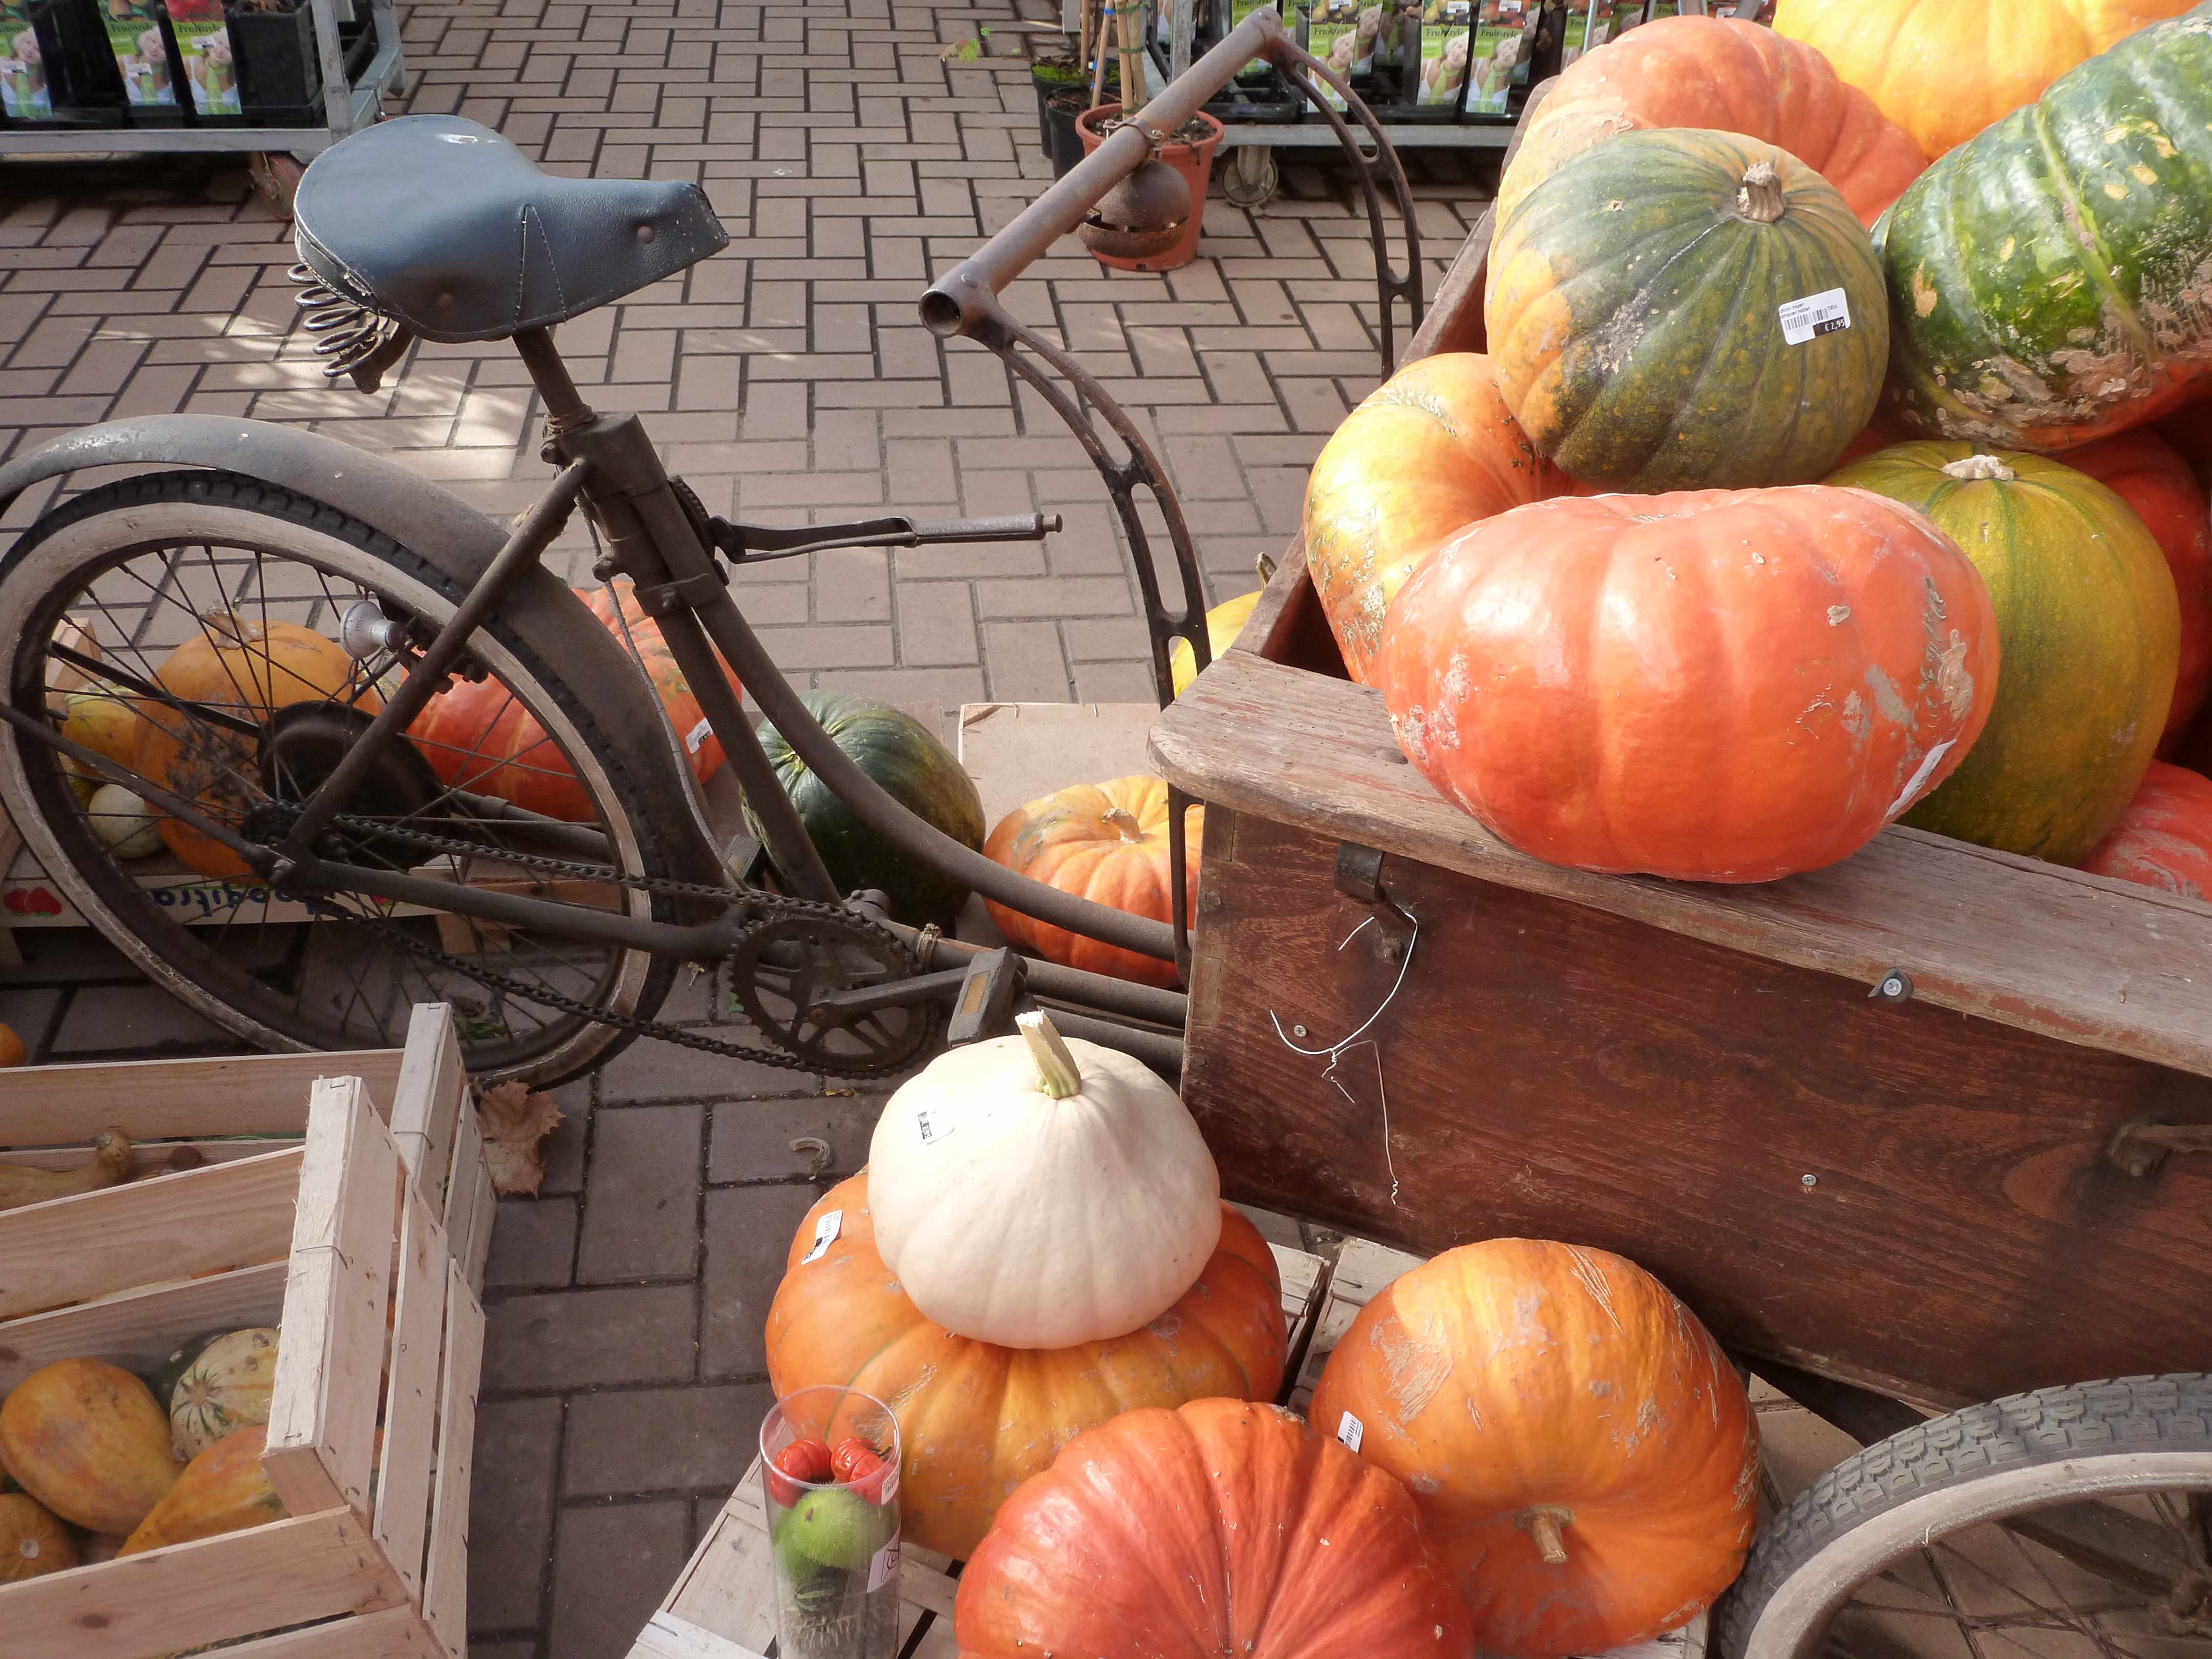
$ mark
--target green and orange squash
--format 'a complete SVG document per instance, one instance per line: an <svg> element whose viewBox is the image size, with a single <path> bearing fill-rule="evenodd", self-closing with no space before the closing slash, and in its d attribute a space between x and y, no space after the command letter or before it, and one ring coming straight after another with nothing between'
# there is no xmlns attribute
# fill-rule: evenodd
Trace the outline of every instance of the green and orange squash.
<svg viewBox="0 0 2212 1659"><path fill-rule="evenodd" d="M1907 823L1960 839L2068 865L2087 857L2128 806L2160 742L2174 694L2180 619L2173 579L2160 548L2135 513L2107 487L2053 459L2012 453L1983 453L1969 444L1920 442L1888 449L1839 471L1829 483L1875 492L1915 508L1956 542L1989 584L2002 650L2002 669L1986 729L1949 779L1905 816Z"/></svg>
<svg viewBox="0 0 2212 1659"><path fill-rule="evenodd" d="M1887 402L1914 435L1972 441L1984 447L2055 454L2151 420L2185 401L2212 362L2212 6L2145 28L2064 75L2041 96L1929 166L1877 228L1891 297L1893 347Z"/></svg>
<svg viewBox="0 0 2212 1659"><path fill-rule="evenodd" d="M1598 489L1648 492L1810 483L1832 467L1875 410L1889 351L1889 322L1880 266L1866 233L1836 188L1784 149L1732 133L1676 128L1626 133L1573 158L1498 218L1484 316L1501 398L1536 447L1579 483Z"/></svg>
<svg viewBox="0 0 2212 1659"><path fill-rule="evenodd" d="M279 1351L279 1332L274 1328L247 1328L226 1333L196 1354L179 1375L168 1398L173 1448L179 1458L188 1461L238 1430L267 1424Z"/></svg>

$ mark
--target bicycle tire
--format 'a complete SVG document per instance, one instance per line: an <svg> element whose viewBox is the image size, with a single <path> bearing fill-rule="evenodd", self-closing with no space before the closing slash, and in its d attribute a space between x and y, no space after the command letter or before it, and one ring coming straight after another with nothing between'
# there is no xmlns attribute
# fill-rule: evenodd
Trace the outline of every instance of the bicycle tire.
<svg viewBox="0 0 2212 1659"><path fill-rule="evenodd" d="M441 622L468 589L470 577L321 501L258 480L216 471L143 474L86 492L39 519L0 563L0 669L18 708L38 707L42 684L19 684L40 652L26 653L25 641L46 639L74 586L83 590L101 560L204 536L266 534L285 556L311 564L319 558L348 579L404 598L421 616ZM566 604L518 603L492 620L477 637L482 650L501 655L501 678L540 698L563 746L586 756L627 864L635 873L694 881L714 878L685 830L695 812L684 781L654 745L620 742L605 699L548 666L590 659L611 638L580 601ZM54 829L54 768L36 779L24 766L21 736L11 727L0 738L0 794L49 876L80 912L162 988L227 1030L260 1047L299 1051L334 1046L279 1012L243 969L227 969L179 923L166 919L113 860L84 860L69 851L74 832ZM479 1082L519 1080L543 1088L605 1062L637 1035L612 1026L571 1018L542 1053L502 1065L471 1066ZM664 1001L678 964L638 951L622 952L605 1006L648 1019ZM678 905L663 895L639 895L630 913L670 921Z"/></svg>
<svg viewBox="0 0 2212 1659"><path fill-rule="evenodd" d="M1825 1626L1820 1612L1850 1593L1893 1545L1948 1536L1963 1528L2069 1500L2154 1486L2212 1490L2212 1375L2182 1373L2104 1380L2015 1395L1929 1419L1864 1449L1820 1477L1763 1529L1739 1578L1716 1606L1711 1625L1712 1659L1795 1659Z"/></svg>

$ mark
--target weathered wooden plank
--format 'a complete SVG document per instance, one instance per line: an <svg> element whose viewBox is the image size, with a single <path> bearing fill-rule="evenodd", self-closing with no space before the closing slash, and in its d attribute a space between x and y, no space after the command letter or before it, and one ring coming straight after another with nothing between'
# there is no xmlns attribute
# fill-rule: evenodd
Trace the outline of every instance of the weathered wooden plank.
<svg viewBox="0 0 2212 1659"><path fill-rule="evenodd" d="M433 1631L453 1659L466 1659L468 1648L466 1627L467 1532L477 1401L485 1332L484 1317L458 1262L447 1262L447 1313L440 1405L438 1463L423 1597L423 1612Z"/></svg>
<svg viewBox="0 0 2212 1659"><path fill-rule="evenodd" d="M366 1516L386 1344L386 1324L401 1176L397 1149L356 1079L318 1081L311 1100L305 1161L300 1172L280 1353L273 1385L264 1468L289 1510L297 1515L341 1502Z"/></svg>
<svg viewBox="0 0 2212 1659"><path fill-rule="evenodd" d="M127 1184L0 1212L0 1318L64 1307L116 1291L283 1259L289 1243L302 1152L293 1147L145 1183Z"/></svg>
<svg viewBox="0 0 2212 1659"><path fill-rule="evenodd" d="M419 1004L414 1008L392 1098L391 1121L394 1139L414 1182L434 1209L442 1209L466 1079L450 1004Z"/></svg>
<svg viewBox="0 0 2212 1659"><path fill-rule="evenodd" d="M226 1134L299 1134L305 1128L308 1088L320 1076L360 1075L380 1105L392 1099L402 1060L401 1049L342 1054L270 1054L221 1058L27 1066L0 1072L0 1146L82 1146L93 1132L113 1123L137 1139L174 1139Z"/></svg>
<svg viewBox="0 0 2212 1659"><path fill-rule="evenodd" d="M664 1611L657 1613L641 1632L629 1654L629 1659L763 1659L759 1654Z"/></svg>
<svg viewBox="0 0 2212 1659"><path fill-rule="evenodd" d="M1656 1273L1732 1348L1936 1407L2089 1376L2194 1368L2212 1347L2212 1166L2179 1158L2148 1180L2125 1176L2103 1157L2115 1128L2136 1119L2212 1123L2212 1085L2196 1077L1930 1006L1873 1002L1853 981L1657 929L1606 908L1393 860L1387 886L1423 927L1405 976L1363 940L1339 949L1366 912L1332 889L1335 842L1236 811L1213 811L1206 823L1206 902L1194 978L1183 1092L1221 1166L1227 1196L1425 1252L1499 1234L1558 1237L1620 1251ZM1271 1014L1317 1048L1356 1030L1389 1000L1364 1046L1348 1051L1334 1080L1276 1035Z"/></svg>
<svg viewBox="0 0 2212 1659"><path fill-rule="evenodd" d="M420 1601L423 1588L440 1389L448 1258L445 1237L416 1186L410 1184L404 1207L382 1449L372 1532L414 1599Z"/></svg>
<svg viewBox="0 0 2212 1659"><path fill-rule="evenodd" d="M497 1214L497 1195L486 1159L479 1150L466 1172L471 1190L465 1246L454 1249L454 1257L471 1290L481 1292Z"/></svg>
<svg viewBox="0 0 2212 1659"><path fill-rule="evenodd" d="M133 1181L186 1171L213 1163L229 1162L301 1144L300 1135L133 1142L128 1177ZM16 1148L0 1150L0 1164L51 1170L77 1170L89 1163L93 1155L88 1144L68 1147Z"/></svg>
<svg viewBox="0 0 2212 1659"><path fill-rule="evenodd" d="M444 1659L417 1613L409 1607L396 1607L356 1617L343 1618L222 1648L223 1659Z"/></svg>
<svg viewBox="0 0 2212 1659"><path fill-rule="evenodd" d="M1512 850L1439 794L1402 757L1375 690L1231 650L1160 716L1149 750L1162 775L1211 805L1282 823L1330 841L1352 841L1504 888L1565 901L1676 935L1841 977L1864 993L1893 969L1911 975L1916 1002L2212 1077L2212 1022L2203 1016L2212 972L2212 906L1898 826L1829 869L1758 885L1730 886L1597 875L1553 866Z"/></svg>
<svg viewBox="0 0 2212 1659"><path fill-rule="evenodd" d="M777 1632L770 1541L757 1504L758 1466L757 1460L711 1527L663 1610L733 1644L742 1650L763 1653L774 1643ZM750 1506L741 1501L750 1493L753 1500Z"/></svg>
<svg viewBox="0 0 2212 1659"><path fill-rule="evenodd" d="M4 1618L9 1653L82 1659L138 1659L348 1613L366 1613L401 1604L401 1587L378 1555L356 1516L342 1510L287 1519L255 1528L172 1546L114 1561L0 1588L0 1618Z"/></svg>
<svg viewBox="0 0 2212 1659"><path fill-rule="evenodd" d="M189 1338L214 1329L277 1326L283 1312L289 1266L280 1260L179 1284L149 1287L100 1300L0 1323L0 1398L35 1370L62 1358L96 1356L138 1372L150 1371Z"/></svg>
<svg viewBox="0 0 2212 1659"><path fill-rule="evenodd" d="M452 1178L447 1182L441 1218L456 1256L465 1254L475 1201L474 1171L483 1164L483 1142L479 1123L473 1104L465 1098L460 1105L452 1155Z"/></svg>

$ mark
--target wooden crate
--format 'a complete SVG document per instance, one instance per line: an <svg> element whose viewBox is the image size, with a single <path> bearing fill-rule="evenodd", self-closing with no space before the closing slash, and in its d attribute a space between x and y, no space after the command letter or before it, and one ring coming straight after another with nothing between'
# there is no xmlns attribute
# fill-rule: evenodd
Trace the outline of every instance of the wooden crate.
<svg viewBox="0 0 2212 1659"><path fill-rule="evenodd" d="M760 1659L774 1651L776 1622L773 1573L757 1459L710 1527L690 1561L631 1650L629 1659ZM957 1568L948 1558L908 1544L901 1550L902 1642L920 1635L905 1659L954 1659L951 1623ZM1299 1376L1329 1277L1327 1265L1319 1256L1273 1246L1281 1279L1290 1346L1285 1386Z"/></svg>
<svg viewBox="0 0 2212 1659"><path fill-rule="evenodd" d="M144 1371L194 1334L226 1326L275 1325L283 1332L264 1466L289 1519L0 1588L0 1650L43 1659L148 1659L212 1643L257 1637L223 1650L241 1659L465 1659L466 1510L484 1320L477 1297L495 1203L448 1007L417 1008L404 1049L375 1053L46 1067L7 1073L0 1096L0 1158L58 1168L82 1163L88 1135L111 1123L133 1136L138 1165L159 1177L0 1213L0 1395L41 1364L88 1355Z"/></svg>

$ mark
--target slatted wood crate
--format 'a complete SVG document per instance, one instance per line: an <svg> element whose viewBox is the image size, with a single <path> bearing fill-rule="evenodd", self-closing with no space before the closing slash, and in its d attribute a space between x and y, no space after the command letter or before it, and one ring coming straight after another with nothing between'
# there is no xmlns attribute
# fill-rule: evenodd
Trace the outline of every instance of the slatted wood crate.
<svg viewBox="0 0 2212 1659"><path fill-rule="evenodd" d="M775 1654L775 1591L757 1459L711 1526L660 1608L641 1634L628 1659L759 1659ZM943 1556L908 1544L901 1549L902 1650L908 1659L955 1659L951 1618L957 1586L957 1565ZM1274 1246L1289 1339L1285 1385L1297 1376L1328 1280L1328 1265L1318 1256Z"/></svg>
<svg viewBox="0 0 2212 1659"><path fill-rule="evenodd" d="M81 1165L90 1134L113 1125L134 1139L134 1171L156 1177L0 1212L0 1395L52 1360L89 1355L143 1372L193 1334L225 1327L276 1326L282 1334L264 1467L289 1515L280 1522L0 1588L0 1652L28 1659L148 1659L222 1641L234 1659L465 1659L466 1512L484 1320L477 1298L495 1200L447 1006L418 1007L403 1051L33 1068L0 1082L0 1159L57 1169Z"/></svg>

